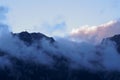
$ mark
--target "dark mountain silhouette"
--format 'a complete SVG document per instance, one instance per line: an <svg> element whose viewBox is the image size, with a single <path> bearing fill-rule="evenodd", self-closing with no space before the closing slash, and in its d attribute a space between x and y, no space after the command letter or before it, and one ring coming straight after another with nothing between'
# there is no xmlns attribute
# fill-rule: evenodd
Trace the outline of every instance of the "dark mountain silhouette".
<svg viewBox="0 0 120 80"><path fill-rule="evenodd" d="M47 65L39 64L34 63L36 62L29 61L25 61L21 59L17 58L13 56L8 57L10 61L13 64L11 68L7 66L3 67L5 68L0 68L0 80L120 80L120 72L116 71L95 71L95 72L85 68L79 69L75 69L69 68L69 60L62 56L60 56L48 55L51 56L55 61L53 67L51 67ZM30 46L35 42L44 39L48 40L51 43L49 44L53 44L55 41L52 37L48 37L45 35L41 33L34 33L23 32L19 33L14 33L13 36L17 36L19 39L25 43L25 45ZM117 46L117 50L120 51L120 35L115 35L115 36L108 38L106 38L115 42ZM0 57L3 56L7 57L8 56L4 56L9 53L0 49ZM52 52L46 52L48 54Z"/></svg>
<svg viewBox="0 0 120 80"><path fill-rule="evenodd" d="M31 45L32 43L40 40L45 39L49 41L51 43L55 42L55 41L52 37L48 37L45 35L41 33L28 33L26 30L25 32L17 33L19 34L15 33L12 35L17 36L18 36L20 40L23 40L21 41L25 42L25 44Z"/></svg>

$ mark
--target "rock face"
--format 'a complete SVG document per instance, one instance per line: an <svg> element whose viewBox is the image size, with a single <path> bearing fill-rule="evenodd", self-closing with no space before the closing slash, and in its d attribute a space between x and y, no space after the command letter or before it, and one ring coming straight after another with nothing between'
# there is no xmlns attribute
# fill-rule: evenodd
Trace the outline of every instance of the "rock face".
<svg viewBox="0 0 120 80"><path fill-rule="evenodd" d="M68 62L69 63L68 59L61 57L53 56L54 60L56 60L55 64L51 67L47 65L37 64L31 61L25 61L20 59L13 56L9 56L5 51L0 50L0 60L1 62L1 57L4 57L9 59L9 60L12 64L12 68L8 67L10 66L5 66L4 68L0 68L0 80L120 80L120 72L114 71L109 72L107 71L102 71L92 72L87 69L73 69L69 68ZM39 33L35 33L21 32L22 33L14 34L12 35L16 36L25 43L25 45L29 46L35 42L39 41L43 39L45 39L49 41L50 43L54 43L55 41L52 37L48 37L43 34ZM115 42L117 46L118 51L120 51L120 35L116 35L114 36L107 39L109 39ZM49 53L51 53L50 51Z"/></svg>

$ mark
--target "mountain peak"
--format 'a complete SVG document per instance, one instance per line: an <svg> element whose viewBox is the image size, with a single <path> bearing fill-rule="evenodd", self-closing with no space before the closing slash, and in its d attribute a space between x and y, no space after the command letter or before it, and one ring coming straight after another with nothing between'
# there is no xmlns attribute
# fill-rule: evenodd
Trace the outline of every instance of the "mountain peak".
<svg viewBox="0 0 120 80"><path fill-rule="evenodd" d="M33 42L43 40L41 39L46 39L47 40L51 43L55 42L55 41L52 37L48 37L45 35L41 33L30 33L26 31L19 33L14 33L14 35L19 37L19 39L26 43L26 44L31 45Z"/></svg>

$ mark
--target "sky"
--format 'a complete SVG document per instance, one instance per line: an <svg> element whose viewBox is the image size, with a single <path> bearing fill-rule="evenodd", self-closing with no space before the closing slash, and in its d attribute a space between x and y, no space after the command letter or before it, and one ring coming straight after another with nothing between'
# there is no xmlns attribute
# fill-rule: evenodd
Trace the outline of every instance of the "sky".
<svg viewBox="0 0 120 80"><path fill-rule="evenodd" d="M8 24L11 26L11 30L14 32L28 31L33 32L41 32L46 34L52 36L56 35L63 36L67 34L74 29L86 25L92 26L99 25L106 23L112 20L116 20L120 18L120 0L0 0L0 6L4 6L8 8L8 11L6 19L7 24Z"/></svg>

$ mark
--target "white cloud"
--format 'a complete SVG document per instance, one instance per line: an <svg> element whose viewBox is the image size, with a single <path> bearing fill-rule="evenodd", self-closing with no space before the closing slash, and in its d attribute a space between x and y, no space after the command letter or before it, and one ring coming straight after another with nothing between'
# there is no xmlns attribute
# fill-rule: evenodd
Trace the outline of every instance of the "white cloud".
<svg viewBox="0 0 120 80"><path fill-rule="evenodd" d="M94 42L92 41L96 42L100 42L103 38L110 37L116 34L120 34L120 21L118 20L116 21L111 21L107 23L97 26L90 26L86 25L88 26L83 26L76 29L73 29L71 33L70 32L70 36L72 37L72 39L79 41L88 41L92 42L90 41Z"/></svg>

